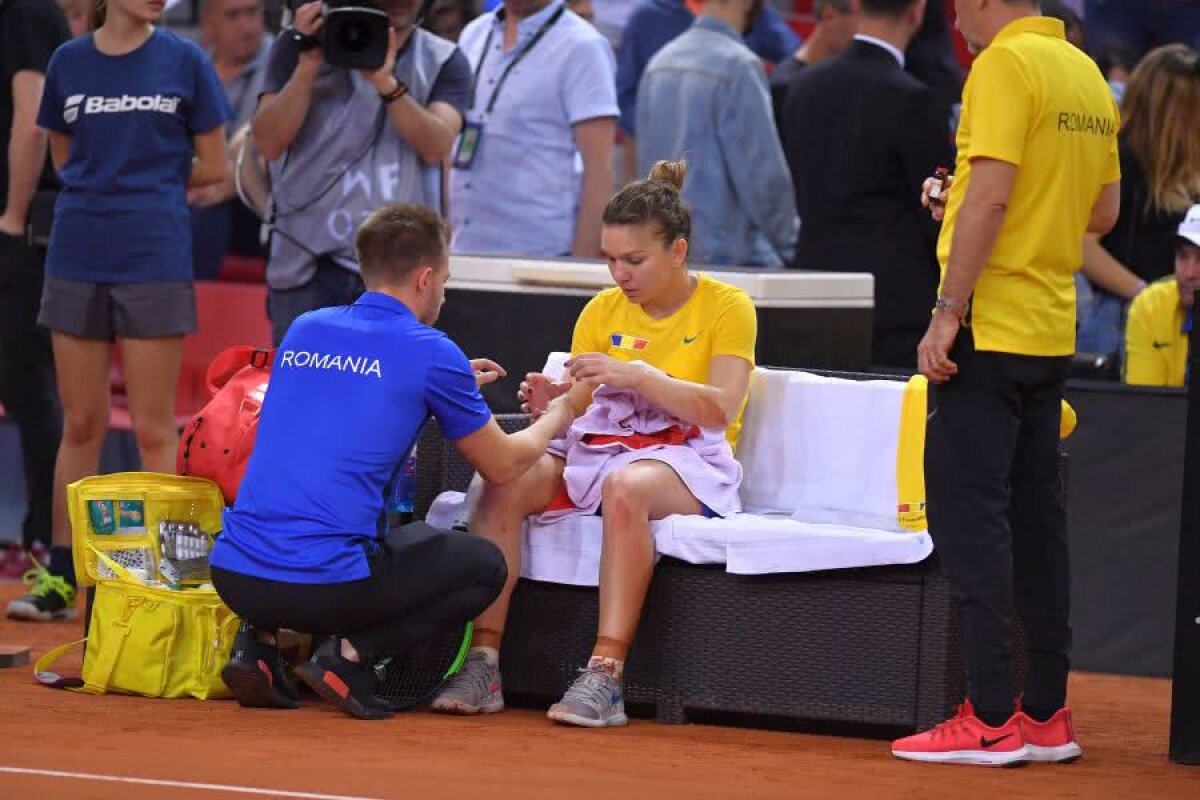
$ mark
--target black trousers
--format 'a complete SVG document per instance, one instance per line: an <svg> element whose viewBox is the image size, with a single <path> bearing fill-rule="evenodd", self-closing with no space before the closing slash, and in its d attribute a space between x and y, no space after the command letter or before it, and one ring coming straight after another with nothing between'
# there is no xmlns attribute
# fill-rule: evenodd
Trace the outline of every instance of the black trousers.
<svg viewBox="0 0 1200 800"><path fill-rule="evenodd" d="M213 568L213 583L222 599L235 613L257 627L269 630L286 628L319 636L345 636L364 657L371 658L403 654L406 648L473 619L496 599L508 575L503 553L490 541L466 533L438 530L418 521L392 530L383 538L380 550L369 558L370 578L338 584L302 584L271 581Z"/></svg>
<svg viewBox="0 0 1200 800"><path fill-rule="evenodd" d="M35 323L40 307L44 274L44 251L30 247L23 238L0 234L0 403L16 425L20 439L27 498L27 510L23 526L23 544L27 549L36 541L51 545L51 510L54 468L62 431L62 414L58 401L50 333Z"/></svg>
<svg viewBox="0 0 1200 800"><path fill-rule="evenodd" d="M1023 703L1030 709L1055 711L1065 703L1070 644L1069 605L1070 580L1065 507L1057 469L1061 402L1069 358L1033 357L975 350L970 330L963 328L950 354L960 372L946 384L930 386L925 462L929 529L942 565L960 602L969 697L981 715L1006 719L1013 709L1009 631L1014 607L1024 623L1028 667Z"/></svg>
<svg viewBox="0 0 1200 800"><path fill-rule="evenodd" d="M902 368L915 371L917 363L917 348L926 331L926 326L909 328L877 328L873 331L871 361L872 366Z"/></svg>
<svg viewBox="0 0 1200 800"><path fill-rule="evenodd" d="M284 290L268 289L268 314L272 327L273 344L278 348L292 322L301 315L320 308L353 304L366 290L360 275L339 265L329 256L320 256L317 261L316 271L308 283L296 288Z"/></svg>

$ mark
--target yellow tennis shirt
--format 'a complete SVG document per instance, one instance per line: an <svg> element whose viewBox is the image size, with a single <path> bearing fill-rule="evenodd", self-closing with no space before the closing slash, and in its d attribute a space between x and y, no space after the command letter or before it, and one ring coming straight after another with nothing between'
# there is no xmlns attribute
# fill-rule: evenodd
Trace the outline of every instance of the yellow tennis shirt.
<svg viewBox="0 0 1200 800"><path fill-rule="evenodd" d="M938 254L944 275L962 203L969 189L972 159L991 158L1019 166L1003 227L973 294L971 322L976 349L1039 356L1060 356L1074 353L1076 305L1073 274L1082 264L1082 239L1101 186L1120 180L1117 137L1121 119L1110 90L1092 59L1065 41L1062 21L1033 15L1011 22L976 59L964 88L955 179L938 245Z"/></svg>
<svg viewBox="0 0 1200 800"><path fill-rule="evenodd" d="M648 315L640 305L630 302L618 287L602 291L588 303L576 322L571 349L572 355L597 351L626 362L641 360L680 380L708 384L711 360L715 356L727 355L741 357L754 367L757 320L754 304L743 290L699 273L697 286L685 304L668 318L656 319ZM741 427L745 400L726 434L729 443L736 446Z"/></svg>
<svg viewBox="0 0 1200 800"><path fill-rule="evenodd" d="M1137 295L1129 310L1126 333L1126 355L1124 369L1124 381L1128 384L1165 387L1183 387L1185 383L1189 347L1188 336L1184 331L1186 312L1180 301L1180 294L1176 278L1170 277L1156 282Z"/></svg>

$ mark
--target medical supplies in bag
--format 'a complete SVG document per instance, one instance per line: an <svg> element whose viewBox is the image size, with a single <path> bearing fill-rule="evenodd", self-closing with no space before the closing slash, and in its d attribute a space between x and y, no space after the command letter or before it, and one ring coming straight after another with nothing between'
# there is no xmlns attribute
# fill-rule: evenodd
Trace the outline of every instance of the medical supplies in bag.
<svg viewBox="0 0 1200 800"><path fill-rule="evenodd" d="M231 696L219 677L238 627L238 619L223 603L209 582L208 554L220 529L224 503L219 487L205 479L148 473L125 473L87 478L67 488L76 573L80 586L96 585L87 638L49 651L37 662L35 676L42 683L97 694L112 692L158 697L192 697L206 699ZM63 679L49 669L65 651L87 642L81 680Z"/></svg>

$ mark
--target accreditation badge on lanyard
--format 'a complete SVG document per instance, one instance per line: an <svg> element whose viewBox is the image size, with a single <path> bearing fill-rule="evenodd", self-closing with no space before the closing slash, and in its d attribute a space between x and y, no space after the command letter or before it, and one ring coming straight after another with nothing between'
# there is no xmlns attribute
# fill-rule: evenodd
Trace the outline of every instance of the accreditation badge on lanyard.
<svg viewBox="0 0 1200 800"><path fill-rule="evenodd" d="M555 12L537 31L507 65L501 74L487 104L482 118L486 119L492 112L509 75L517 65L533 48L562 16L566 9L565 2ZM460 136L453 160L453 165L455 169L469 170L472 166L484 138L484 124L481 120L466 123ZM495 28L495 24L489 29L480 58L475 70L470 90L467 107L468 112L474 109L478 82L492 45Z"/></svg>
<svg viewBox="0 0 1200 800"><path fill-rule="evenodd" d="M482 122L467 122L464 127L459 137L458 146L454 155L453 164L454 168L465 170L470 169L474 161L483 133L483 127Z"/></svg>

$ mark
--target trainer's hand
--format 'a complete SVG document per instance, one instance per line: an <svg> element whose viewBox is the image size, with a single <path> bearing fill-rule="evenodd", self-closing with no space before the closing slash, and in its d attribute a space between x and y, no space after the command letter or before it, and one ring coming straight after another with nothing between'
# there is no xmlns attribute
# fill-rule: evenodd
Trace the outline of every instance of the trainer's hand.
<svg viewBox="0 0 1200 800"><path fill-rule="evenodd" d="M948 356L961 326L961 319L952 313L941 311L934 313L926 333L918 345L918 370L932 383L945 383L958 372L958 367Z"/></svg>
<svg viewBox="0 0 1200 800"><path fill-rule="evenodd" d="M954 180L954 176L948 176L943 182L941 197L940 201L934 201L930 196L930 191L935 180L933 177L926 178L922 185L921 203L923 207L929 209L932 217L936 221L941 222L944 217L947 197Z"/></svg>
<svg viewBox="0 0 1200 800"><path fill-rule="evenodd" d="M543 373L528 373L520 385L517 395L522 411L531 414L534 421L544 414L550 402L555 398L567 392L571 386L570 381L560 382L555 382Z"/></svg>
<svg viewBox="0 0 1200 800"><path fill-rule="evenodd" d="M574 380L588 383L593 387L604 385L620 388L636 388L646 373L639 367L630 363L618 360L601 353L585 353L574 357L566 362L566 367Z"/></svg>
<svg viewBox="0 0 1200 800"><path fill-rule="evenodd" d="M308 2L296 9L293 22L293 26L297 32L310 37L315 36L323 25L322 8L322 2ZM300 60L318 64L323 61L322 47L316 47L300 54Z"/></svg>
<svg viewBox="0 0 1200 800"><path fill-rule="evenodd" d="M494 361L486 358L470 359L470 364L475 375L477 386L481 387L494 382L507 374L506 370Z"/></svg>

